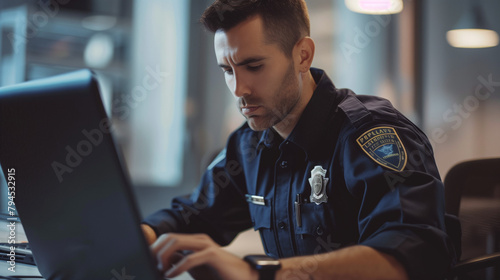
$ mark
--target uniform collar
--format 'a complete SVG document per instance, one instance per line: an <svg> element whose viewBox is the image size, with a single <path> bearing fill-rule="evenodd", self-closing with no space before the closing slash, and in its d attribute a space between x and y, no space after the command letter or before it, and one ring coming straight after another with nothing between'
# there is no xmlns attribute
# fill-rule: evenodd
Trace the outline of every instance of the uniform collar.
<svg viewBox="0 0 500 280"><path fill-rule="evenodd" d="M271 148L277 146L282 142L281 136L272 128L271 128L264 130L260 138L259 142L257 146L258 148L262 148L266 147L267 148Z"/></svg>
<svg viewBox="0 0 500 280"><path fill-rule="evenodd" d="M308 157L312 155L318 148L318 143L325 136L326 128L326 124L333 116L334 111L332 107L337 106L340 101L337 97L335 86L323 70L315 68L311 68L311 73L317 85L315 90L308 104L304 110L298 122L286 141L291 142L302 148ZM283 140L272 127L264 131L260 139L259 146L270 148L279 145Z"/></svg>

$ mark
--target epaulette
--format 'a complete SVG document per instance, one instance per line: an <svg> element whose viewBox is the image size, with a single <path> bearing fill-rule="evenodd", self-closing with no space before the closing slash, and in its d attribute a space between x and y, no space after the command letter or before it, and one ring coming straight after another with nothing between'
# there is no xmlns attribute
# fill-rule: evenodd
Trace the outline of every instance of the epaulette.
<svg viewBox="0 0 500 280"><path fill-rule="evenodd" d="M337 106L342 110L353 125L357 128L366 121L366 118L372 119L371 113L359 99L355 95L352 91L349 91L345 99Z"/></svg>

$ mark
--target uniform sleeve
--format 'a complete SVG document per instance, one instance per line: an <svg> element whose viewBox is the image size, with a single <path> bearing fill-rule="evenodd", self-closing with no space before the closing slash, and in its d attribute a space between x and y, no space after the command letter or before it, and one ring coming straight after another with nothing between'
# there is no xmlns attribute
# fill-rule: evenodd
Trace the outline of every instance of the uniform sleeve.
<svg viewBox="0 0 500 280"><path fill-rule="evenodd" d="M237 160L228 160L226 157L226 150L223 150L206 170L198 187L190 196L178 197L173 200L171 209L163 209L147 217L143 222L153 228L158 236L166 232L188 233L206 233L216 242L222 246L229 244L236 236L240 232L252 226L251 220L247 204L244 198L244 194L238 188L237 183L232 179L237 175L244 171Z"/></svg>
<svg viewBox="0 0 500 280"><path fill-rule="evenodd" d="M426 138L417 128L406 125L376 126L370 125L358 130L345 139L343 165L347 188L360 202L360 209L358 217L359 244L368 246L393 256L406 268L410 279L442 279L447 271L456 261L456 253L445 228L444 188L439 176L431 147ZM369 146L379 141L383 141L384 137L376 138L378 131L374 129L387 127L389 132L394 131L399 138L386 142L381 142L379 146ZM395 141L401 141L405 154L398 153ZM359 138L364 135L366 140L372 140L375 142L360 144ZM383 149L385 143L394 144ZM390 160L391 156L400 158Z"/></svg>

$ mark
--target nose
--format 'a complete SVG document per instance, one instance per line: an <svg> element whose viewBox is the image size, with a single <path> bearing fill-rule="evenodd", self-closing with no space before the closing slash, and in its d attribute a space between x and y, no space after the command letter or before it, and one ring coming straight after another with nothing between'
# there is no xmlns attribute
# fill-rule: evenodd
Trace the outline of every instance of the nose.
<svg viewBox="0 0 500 280"><path fill-rule="evenodd" d="M251 93L249 85L248 80L244 75L240 74L236 74L234 75L233 86L233 93L235 97L239 98L250 95Z"/></svg>

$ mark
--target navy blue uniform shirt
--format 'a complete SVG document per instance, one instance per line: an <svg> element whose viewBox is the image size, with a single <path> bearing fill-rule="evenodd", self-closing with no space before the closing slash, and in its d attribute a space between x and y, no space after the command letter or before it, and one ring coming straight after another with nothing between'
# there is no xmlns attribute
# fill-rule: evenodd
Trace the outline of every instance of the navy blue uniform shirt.
<svg viewBox="0 0 500 280"><path fill-rule="evenodd" d="M207 169L198 188L190 197L180 197L173 200L172 209L164 209L146 218L144 222L152 227L158 235L168 232L206 233L222 246L230 243L238 233L251 227L259 231L267 254L279 258L323 253L356 244L365 245L393 256L403 264L411 279L439 279L456 260L455 252L445 229L444 189L435 162L431 145L423 132L394 108L389 101L378 97L357 95L346 89L336 89L323 70L311 69L317 88L292 133L284 140L271 128L261 132L252 131L246 123L230 136L226 147Z"/></svg>

